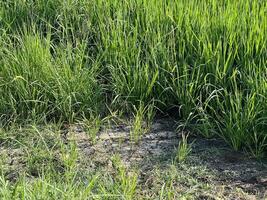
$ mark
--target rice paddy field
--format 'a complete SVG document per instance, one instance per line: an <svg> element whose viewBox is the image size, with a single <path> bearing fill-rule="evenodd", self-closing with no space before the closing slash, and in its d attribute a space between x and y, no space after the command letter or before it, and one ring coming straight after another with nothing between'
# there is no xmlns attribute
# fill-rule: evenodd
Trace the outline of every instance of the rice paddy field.
<svg viewBox="0 0 267 200"><path fill-rule="evenodd" d="M267 2L262 0L77 0L0 0L0 148L1 152L0 185L0 199L262 199L267 198L267 171L266 165L267 149ZM109 127L120 126L129 127L129 140L136 145L156 126L154 121L167 117L170 121L174 121L173 131L182 137L178 138L176 154L170 163L161 161L148 180L140 178L140 169L128 170L119 155L111 156L108 165L112 171L88 168L91 158L86 164L80 154L79 139L68 139L66 132L85 132L89 142L97 146L100 132ZM229 150L230 155L239 155L232 160L243 162L238 159L243 156L250 159L250 163L261 165L260 169L266 178L260 182L260 190L253 189L254 193L236 186L227 187L223 181L205 181L215 179L216 175L206 169L196 158L204 153L194 151L194 144L203 141L220 141L220 145L216 145L204 150L212 155L222 156L214 148L221 145ZM149 180L154 180L147 186Z"/></svg>

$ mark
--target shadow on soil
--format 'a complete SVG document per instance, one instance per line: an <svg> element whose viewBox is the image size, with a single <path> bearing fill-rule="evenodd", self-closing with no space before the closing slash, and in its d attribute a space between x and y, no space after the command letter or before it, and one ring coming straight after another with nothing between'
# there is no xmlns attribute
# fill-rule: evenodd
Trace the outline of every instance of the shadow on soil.
<svg viewBox="0 0 267 200"><path fill-rule="evenodd" d="M140 176L141 182L146 181L157 165L163 170L169 165L174 163L173 159L177 150L180 138L179 134L175 130L175 123L169 119L161 119L154 122L149 133L143 136L138 143L132 143L130 133L131 127L126 125L112 126L103 130L98 134L94 143L90 139L79 125L73 127L69 133L67 139L76 141L84 159L83 162L86 163L90 162L90 168L96 168L99 166L104 166L109 165L110 159L113 155L119 155L126 166L130 168L135 166L141 170ZM200 167L213 174L212 178L207 178L192 174L190 176L195 177L203 182L216 185L222 185L226 191L230 191L239 188L246 192L259 198L264 198L267 190L267 166L266 161L259 161L249 158L246 154L239 152L234 152L223 140L216 139L191 138L192 146L192 151L186 162L186 165Z"/></svg>

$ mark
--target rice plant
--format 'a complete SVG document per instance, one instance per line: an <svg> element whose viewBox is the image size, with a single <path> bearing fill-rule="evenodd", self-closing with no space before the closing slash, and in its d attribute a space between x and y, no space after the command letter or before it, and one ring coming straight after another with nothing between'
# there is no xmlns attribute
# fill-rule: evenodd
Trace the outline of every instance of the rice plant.
<svg viewBox="0 0 267 200"><path fill-rule="evenodd" d="M205 1L133 0L127 1L115 0L111 1L101 0L88 1L84 0L49 1L39 0L0 1L0 121L3 126L15 122L27 124L33 121L38 122L73 121L94 116L105 117L107 109L118 110L128 116L139 106L140 101L144 103L144 107L153 101L158 109L166 113L171 106L179 107L177 115L197 132L207 137L212 137L217 134L223 138L236 150L245 149L256 155L262 155L266 152L267 108L267 20L266 16L267 4L265 0L249 0L225 1L211 0Z"/></svg>

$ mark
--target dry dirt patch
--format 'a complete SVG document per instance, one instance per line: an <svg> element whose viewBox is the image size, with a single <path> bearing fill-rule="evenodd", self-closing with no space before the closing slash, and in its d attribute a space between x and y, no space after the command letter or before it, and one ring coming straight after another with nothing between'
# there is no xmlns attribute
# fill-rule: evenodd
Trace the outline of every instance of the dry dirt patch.
<svg viewBox="0 0 267 200"><path fill-rule="evenodd" d="M99 166L110 166L110 159L114 154L119 155L124 164L129 168L138 167L141 171L140 176L141 182L147 183L148 179L153 179L155 169L159 168L164 171L170 165L174 164L173 160L180 140L180 136L175 129L175 124L172 120L156 120L153 124L150 131L146 134L136 143L131 140L130 131L131 127L126 125L118 125L107 128L103 128L98 134L94 143L92 141L81 125L72 126L67 134L67 140L76 142L82 157L83 163L90 163L90 167L95 168ZM250 158L246 154L239 152L235 152L223 141L219 139L204 139L191 137L192 147L192 153L188 158L185 165L189 168L194 167L204 169L208 173L212 174L211 176L201 175L197 172L186 172L186 167L182 169L185 176L196 179L205 184L214 185L214 191L210 193L215 196L219 195L215 190L221 191L221 196L228 197L234 199L243 198L235 195L235 191L240 191L245 194L246 199L265 199L267 191L267 164Z"/></svg>
<svg viewBox="0 0 267 200"><path fill-rule="evenodd" d="M184 163L178 163L174 161L178 145L181 140L181 134L176 131L177 124L173 121L169 119L158 119L153 123L149 132L143 135L139 141L135 142L131 140L131 126L123 124L107 126L103 126L95 138L91 138L88 128L80 124L72 125L65 129L57 133L52 130L40 132L41 138L36 133L30 134L22 132L18 135L25 137L19 142L24 144L22 145L4 139L0 146L1 165L7 179L14 182L25 172L29 174L30 178L38 178L38 168L48 163L53 164L55 169L59 169L59 173L64 167L59 167L62 163L60 159L62 153L54 144L66 143L64 148L70 148L70 144L74 143L77 147L78 157L78 171L91 173L95 173L103 172L111 175L116 173L111 159L115 155L119 156L128 173L130 173L138 171L138 187L136 195L137 199L157 199L161 192L167 196L162 199L169 199L168 194L174 199L266 199L267 195L267 165L266 161L260 161L250 158L246 154L239 152L235 152L223 141L219 139L205 139L191 135L188 143L192 143L192 151ZM38 147L34 155L30 151L34 146ZM50 151L43 151L48 147ZM30 169L31 164L35 169ZM14 132L14 137L18 134Z"/></svg>

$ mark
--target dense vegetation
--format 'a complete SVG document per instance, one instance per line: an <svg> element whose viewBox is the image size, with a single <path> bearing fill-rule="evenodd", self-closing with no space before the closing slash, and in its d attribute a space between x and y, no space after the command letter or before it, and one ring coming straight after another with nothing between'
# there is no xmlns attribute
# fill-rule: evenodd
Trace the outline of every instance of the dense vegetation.
<svg viewBox="0 0 267 200"><path fill-rule="evenodd" d="M77 119L104 116L112 110L118 110L126 115L142 107L148 112L153 105L157 112L175 112L175 116L194 131L206 137L221 136L236 150L246 149L256 156L262 156L267 148L267 14L267 2L263 0L210 0L206 1L190 0L171 1L147 0L38 0L7 0L0 3L0 118L2 126L7 126L13 123L52 122L62 120L71 122Z"/></svg>

